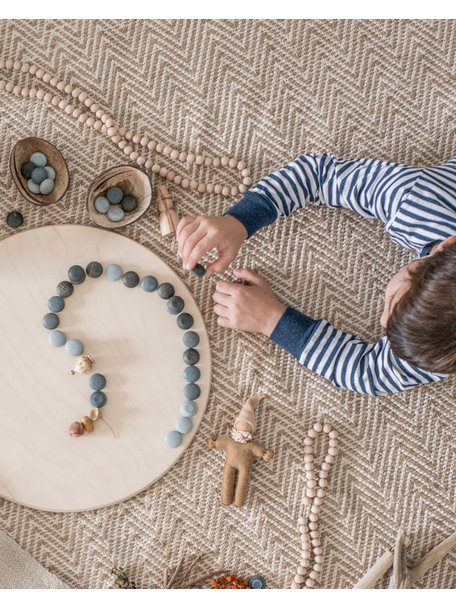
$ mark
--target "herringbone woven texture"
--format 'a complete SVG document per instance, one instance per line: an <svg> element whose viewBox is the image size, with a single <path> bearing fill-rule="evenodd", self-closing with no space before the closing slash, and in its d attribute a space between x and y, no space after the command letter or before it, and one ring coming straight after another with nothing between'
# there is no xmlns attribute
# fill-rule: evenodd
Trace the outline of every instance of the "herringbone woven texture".
<svg viewBox="0 0 456 608"><path fill-rule="evenodd" d="M208 553L195 575L223 566L242 577L260 572L272 587L287 587L299 558L300 543L296 527L303 489L303 440L308 427L324 415L340 433L340 454L330 474L329 492L320 517L325 561L320 587L350 588L393 541L400 525L412 540L409 556L414 560L455 530L455 417L452 379L390 397L374 398L341 390L303 368L290 356L261 336L218 328L211 306L215 278L199 280L181 272L174 243L161 238L156 213L152 208L140 221L120 231L161 255L189 284L203 312L211 340L214 370L210 401L197 436L180 461L154 486L122 504L93 512L74 514L43 513L0 499L0 526L43 564L73 587L110 587L110 565L122 565L141 588L161 586L163 567L177 563L188 541L191 553ZM447 20L195 21L4 21L0 22L1 56L32 63L84 90L121 124L175 147L212 156L225 154L247 160L255 182L301 153L330 151L339 156L380 158L415 165L440 164L455 154L455 82L456 22ZM379 319L383 305L383 291L390 277L415 256L389 241L379 221L363 219L350 212L311 207L258 233L244 245L237 263L252 266L269 280L283 301L372 342L382 335ZM0 91L0 184L2 217L13 208L21 209L26 219L23 229L54 223L90 224L84 201L90 181L103 170L127 159L109 138L75 121L57 108ZM207 436L227 429L244 398L260 385L269 395L258 414L258 439L276 452L273 462L254 466L246 507L238 510L219 506L223 454L205 449ZM38 209L22 200L9 174L8 158L17 139L37 134L58 146L70 165L71 187L59 205ZM179 215L219 214L236 200L208 194L203 196L173 187ZM416 586L425 588L454 587L456 558L454 553L433 568ZM201 176L206 182L209 174L170 163L164 163L187 176ZM32 76L21 74L19 83L31 86ZM231 185L238 183L234 171L224 176ZM2 220L1 237L13 233Z"/></svg>

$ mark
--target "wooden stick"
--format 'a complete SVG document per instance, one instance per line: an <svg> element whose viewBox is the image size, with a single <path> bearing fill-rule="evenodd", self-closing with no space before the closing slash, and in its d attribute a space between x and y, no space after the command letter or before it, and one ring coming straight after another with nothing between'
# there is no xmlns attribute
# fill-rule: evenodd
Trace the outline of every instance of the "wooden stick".
<svg viewBox="0 0 456 608"><path fill-rule="evenodd" d="M407 566L406 556L405 535L404 530L400 528L396 541L393 558L393 570L389 585L389 589L403 589L410 588L411 584L410 577L410 572Z"/></svg>
<svg viewBox="0 0 456 608"><path fill-rule="evenodd" d="M164 572L164 586L165 590L167 588L168 576L168 567L165 567Z"/></svg>
<svg viewBox="0 0 456 608"><path fill-rule="evenodd" d="M373 588L377 582L391 567L393 563L393 553L391 550L387 550L372 566L354 587L354 589L369 589ZM406 547L408 547L411 542L407 537L405 540Z"/></svg>
<svg viewBox="0 0 456 608"><path fill-rule="evenodd" d="M225 570L221 570L217 571L212 573L213 574L208 574L206 575L193 580L187 583L183 586L178 588L184 589L188 588L200 582L202 582L210 578L211 579L215 578L215 577L225 573L227 571Z"/></svg>
<svg viewBox="0 0 456 608"><path fill-rule="evenodd" d="M440 560L452 550L456 545L456 531L433 549L427 553L417 565L410 569L410 584L412 585L419 579Z"/></svg>
<svg viewBox="0 0 456 608"><path fill-rule="evenodd" d="M203 555L204 554L199 554L191 563L185 571L181 578L179 580L175 585L179 585L183 583L183 582L186 578L195 564L200 560Z"/></svg>
<svg viewBox="0 0 456 608"><path fill-rule="evenodd" d="M174 583L174 582L181 567L185 557L185 554L183 554L179 561L177 566L171 578L168 583L167 588L170 589Z"/></svg>

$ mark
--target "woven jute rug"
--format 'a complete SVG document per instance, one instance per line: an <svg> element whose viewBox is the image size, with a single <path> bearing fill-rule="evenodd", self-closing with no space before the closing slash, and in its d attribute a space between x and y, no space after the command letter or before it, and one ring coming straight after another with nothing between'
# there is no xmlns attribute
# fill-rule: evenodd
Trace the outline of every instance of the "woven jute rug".
<svg viewBox="0 0 456 608"><path fill-rule="evenodd" d="M415 560L454 531L455 497L456 414L453 379L379 399L339 389L302 367L292 357L261 336L219 328L211 308L215 278L200 280L181 271L175 244L159 235L157 211L152 207L142 219L119 231L155 251L188 283L204 315L211 341L214 369L210 400L197 436L178 463L158 482L129 501L93 512L56 514L41 512L0 499L0 527L70 587L111 587L110 567L121 565L140 588L161 587L164 567L176 564L183 553L206 555L193 574L224 568L240 576L263 574L270 588L288 587L299 557L300 541L296 527L304 487L303 442L307 428L323 415L340 432L340 447L321 514L322 547L325 560L320 587L349 589L393 542L401 525L412 541L408 555ZM34 64L87 92L121 124L179 149L214 156L226 155L245 160L251 168L254 182L302 153L329 151L340 157L378 158L413 165L436 165L455 155L456 22L447 20L121 21L68 21L0 21L1 56ZM236 264L249 266L265 276L284 302L371 342L383 336L379 321L383 305L383 291L390 277L415 255L391 242L379 221L364 219L346 210L310 207L259 232L243 246ZM0 91L0 237L14 233L4 222L7 211L20 208L26 219L22 229L61 223L90 224L84 201L89 184L101 171L128 159L108 137L75 121L55 107ZM246 505L240 509L219 506L223 453L206 449L207 436L227 430L242 401L259 387L269 395L258 411L258 440L275 451L273 462L254 466ZM8 158L16 141L32 134L55 143L69 163L72 185L61 202L46 209L23 201L9 175ZM173 188L178 215L219 214L238 199ZM456 586L456 556L453 552L416 584L421 588L450 588ZM186 168L170 161L164 165L183 174L209 181L206 169ZM31 86L32 76L21 74L20 85ZM236 185L235 172L228 177Z"/></svg>

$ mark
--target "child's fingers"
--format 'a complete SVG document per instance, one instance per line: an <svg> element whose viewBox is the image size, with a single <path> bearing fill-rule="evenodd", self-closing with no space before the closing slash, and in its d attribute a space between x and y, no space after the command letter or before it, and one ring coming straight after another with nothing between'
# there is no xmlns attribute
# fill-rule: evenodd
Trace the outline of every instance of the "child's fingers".
<svg viewBox="0 0 456 608"><path fill-rule="evenodd" d="M229 312L229 308L220 304L216 304L213 309L216 315L228 318Z"/></svg>
<svg viewBox="0 0 456 608"><path fill-rule="evenodd" d="M207 233L204 227L199 226L193 231L185 238L185 242L182 242L181 255L183 262L183 266L188 269L188 259L190 254L192 250L199 241L205 237ZM192 267L195 265L194 263Z"/></svg>
<svg viewBox="0 0 456 608"><path fill-rule="evenodd" d="M189 218L192 220L186 224L181 230L180 235L178 242L178 252L181 258L183 256L183 249L189 237L192 233L198 229L199 225L198 218Z"/></svg>
<svg viewBox="0 0 456 608"><path fill-rule="evenodd" d="M189 216L181 218L176 228L176 240L179 242L181 235L183 229L190 223L196 220L196 217L189 217Z"/></svg>
<svg viewBox="0 0 456 608"><path fill-rule="evenodd" d="M222 251L217 260L207 266L206 271L206 275L208 276L214 273L221 273L227 268L230 263L234 258L231 252L227 251Z"/></svg>
<svg viewBox="0 0 456 608"><path fill-rule="evenodd" d="M241 289L246 288L244 286L227 281L219 280L216 284L216 290L222 293L230 295L235 295Z"/></svg>
<svg viewBox="0 0 456 608"><path fill-rule="evenodd" d="M233 273L235 277L245 280L253 285L261 286L265 281L264 279L250 269L244 268L246 269L233 269Z"/></svg>
<svg viewBox="0 0 456 608"><path fill-rule="evenodd" d="M216 240L214 236L211 236L204 232L198 240L199 231L197 231L190 238L194 243L191 249L187 247L183 257L184 267L190 270L195 267L198 262L203 255L214 247Z"/></svg>
<svg viewBox="0 0 456 608"><path fill-rule="evenodd" d="M227 317L226 317L221 316L217 317L217 322L219 326L231 328L232 326L232 325L230 321Z"/></svg>
<svg viewBox="0 0 456 608"><path fill-rule="evenodd" d="M232 296L221 292L219 291L214 291L213 296L213 300L217 303L225 306L229 306L231 299L232 301Z"/></svg>

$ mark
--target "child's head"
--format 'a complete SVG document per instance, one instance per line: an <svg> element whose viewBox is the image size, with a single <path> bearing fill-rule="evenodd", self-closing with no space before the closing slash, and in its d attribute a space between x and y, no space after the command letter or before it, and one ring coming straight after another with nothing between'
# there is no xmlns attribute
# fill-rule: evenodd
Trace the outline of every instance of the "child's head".
<svg viewBox="0 0 456 608"><path fill-rule="evenodd" d="M433 373L449 374L456 371L456 234L433 247L429 255L415 260L400 270L388 283L385 294L385 307L381 317L381 324L385 328L394 354L414 366Z"/></svg>

